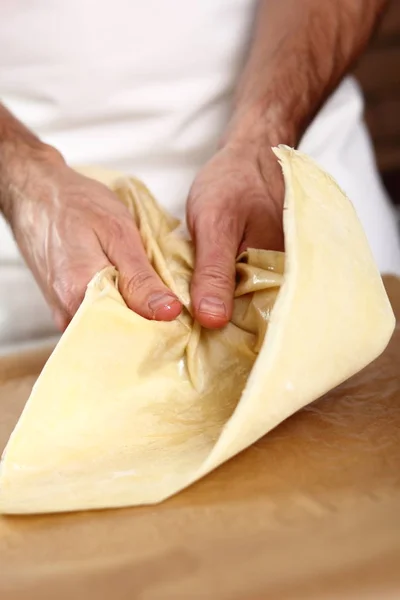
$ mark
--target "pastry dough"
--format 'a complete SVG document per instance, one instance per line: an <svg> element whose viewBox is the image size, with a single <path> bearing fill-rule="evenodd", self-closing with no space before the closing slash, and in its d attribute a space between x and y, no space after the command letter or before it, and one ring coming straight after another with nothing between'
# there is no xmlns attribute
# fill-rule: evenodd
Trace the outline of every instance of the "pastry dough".
<svg viewBox="0 0 400 600"><path fill-rule="evenodd" d="M146 320L128 309L118 291L118 274L112 267L96 275L89 285L85 299L42 372L4 453L0 479L0 510L5 513L31 513L64 511L156 503L184 488L267 433L286 418L358 371L379 355L387 345L394 328L395 318L364 234L351 203L330 177L305 155L283 146L273 150L282 163L286 189L284 219L286 254L251 249L237 261L238 282L233 320L223 331L202 330L190 317L189 283L193 264L193 246L177 231L178 222L162 212L141 182L112 174L89 172L111 187L128 206L139 227L149 258L164 281L181 299L186 308L176 321L165 323Z"/></svg>

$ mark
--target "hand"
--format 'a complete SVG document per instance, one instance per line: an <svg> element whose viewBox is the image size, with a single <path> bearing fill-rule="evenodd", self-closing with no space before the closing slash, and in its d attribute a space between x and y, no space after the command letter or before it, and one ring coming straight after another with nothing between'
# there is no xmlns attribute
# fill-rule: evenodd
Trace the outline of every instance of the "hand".
<svg viewBox="0 0 400 600"><path fill-rule="evenodd" d="M120 290L128 306L143 317L161 320L172 320L181 312L181 304L168 288L162 282L149 263L138 231L127 208L102 184L76 173L61 160L54 162L32 161L23 163L25 178L15 177L19 185L9 185L12 195L12 216L10 220L15 237L25 259L41 288L53 312L56 323L61 330L65 328L77 310L84 296L87 285L95 273L107 266L114 265L120 272Z"/></svg>
<svg viewBox="0 0 400 600"><path fill-rule="evenodd" d="M196 262L191 288L191 294L195 317L204 327L217 328L224 326L232 316L235 282L235 261L237 256L248 247L276 250L283 250L282 212L283 208L283 179L277 159L268 147L264 156L256 155L250 147L247 151L224 147L205 166L196 178L189 195L187 207L187 215L188 225L194 240L196 249Z"/></svg>

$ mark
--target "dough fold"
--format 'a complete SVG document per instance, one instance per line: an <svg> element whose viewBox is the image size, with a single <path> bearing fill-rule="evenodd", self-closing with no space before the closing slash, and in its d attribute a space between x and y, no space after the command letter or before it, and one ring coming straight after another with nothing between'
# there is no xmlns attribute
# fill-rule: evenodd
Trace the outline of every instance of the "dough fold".
<svg viewBox="0 0 400 600"><path fill-rule="evenodd" d="M282 145L274 150L282 165L286 188L284 222L286 254L250 249L238 259L234 314L230 324L221 331L202 330L191 316L189 285L193 267L193 247L181 232L177 221L162 211L142 182L115 174L88 169L84 172L106 183L128 207L139 228L149 258L162 279L181 299L185 308L178 320L168 323L148 321L127 308L118 290L118 273L111 267L97 274L89 284L84 301L40 375L4 453L0 477L0 510L4 513L43 513L157 503L178 492L260 438L289 416L363 368L385 349L395 326L394 315L361 226L352 205L336 183L308 157Z"/></svg>

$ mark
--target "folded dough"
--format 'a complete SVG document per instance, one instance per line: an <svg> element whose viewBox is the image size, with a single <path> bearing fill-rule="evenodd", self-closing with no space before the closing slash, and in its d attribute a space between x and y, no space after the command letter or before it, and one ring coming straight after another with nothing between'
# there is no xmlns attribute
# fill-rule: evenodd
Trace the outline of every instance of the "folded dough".
<svg viewBox="0 0 400 600"><path fill-rule="evenodd" d="M39 513L156 503L179 491L257 440L293 413L361 369L383 352L394 330L394 316L364 234L351 204L334 181L305 155L282 146L274 150L283 168L286 189L284 219L286 254L250 249L237 263L238 282L233 320L223 331L202 330L190 317L189 283L193 264L192 244L179 233L178 222L162 212L141 182L105 173L90 173L111 187L131 211L139 227L149 258L162 278L181 299L186 308L176 321L167 323L148 321L128 309L118 291L118 274L112 267L96 275L89 285L85 299L40 376L4 453L0 481L0 510L5 513Z"/></svg>

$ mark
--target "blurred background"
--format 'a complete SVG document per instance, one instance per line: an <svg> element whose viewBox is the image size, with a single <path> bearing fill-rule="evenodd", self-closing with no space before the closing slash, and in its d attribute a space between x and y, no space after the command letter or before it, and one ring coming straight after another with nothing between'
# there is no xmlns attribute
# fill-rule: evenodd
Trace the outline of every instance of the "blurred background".
<svg viewBox="0 0 400 600"><path fill-rule="evenodd" d="M379 167L385 184L400 213L400 0L392 0L379 28L368 50L363 56L354 72L363 88L366 99L366 119L372 135L377 155Z"/></svg>

